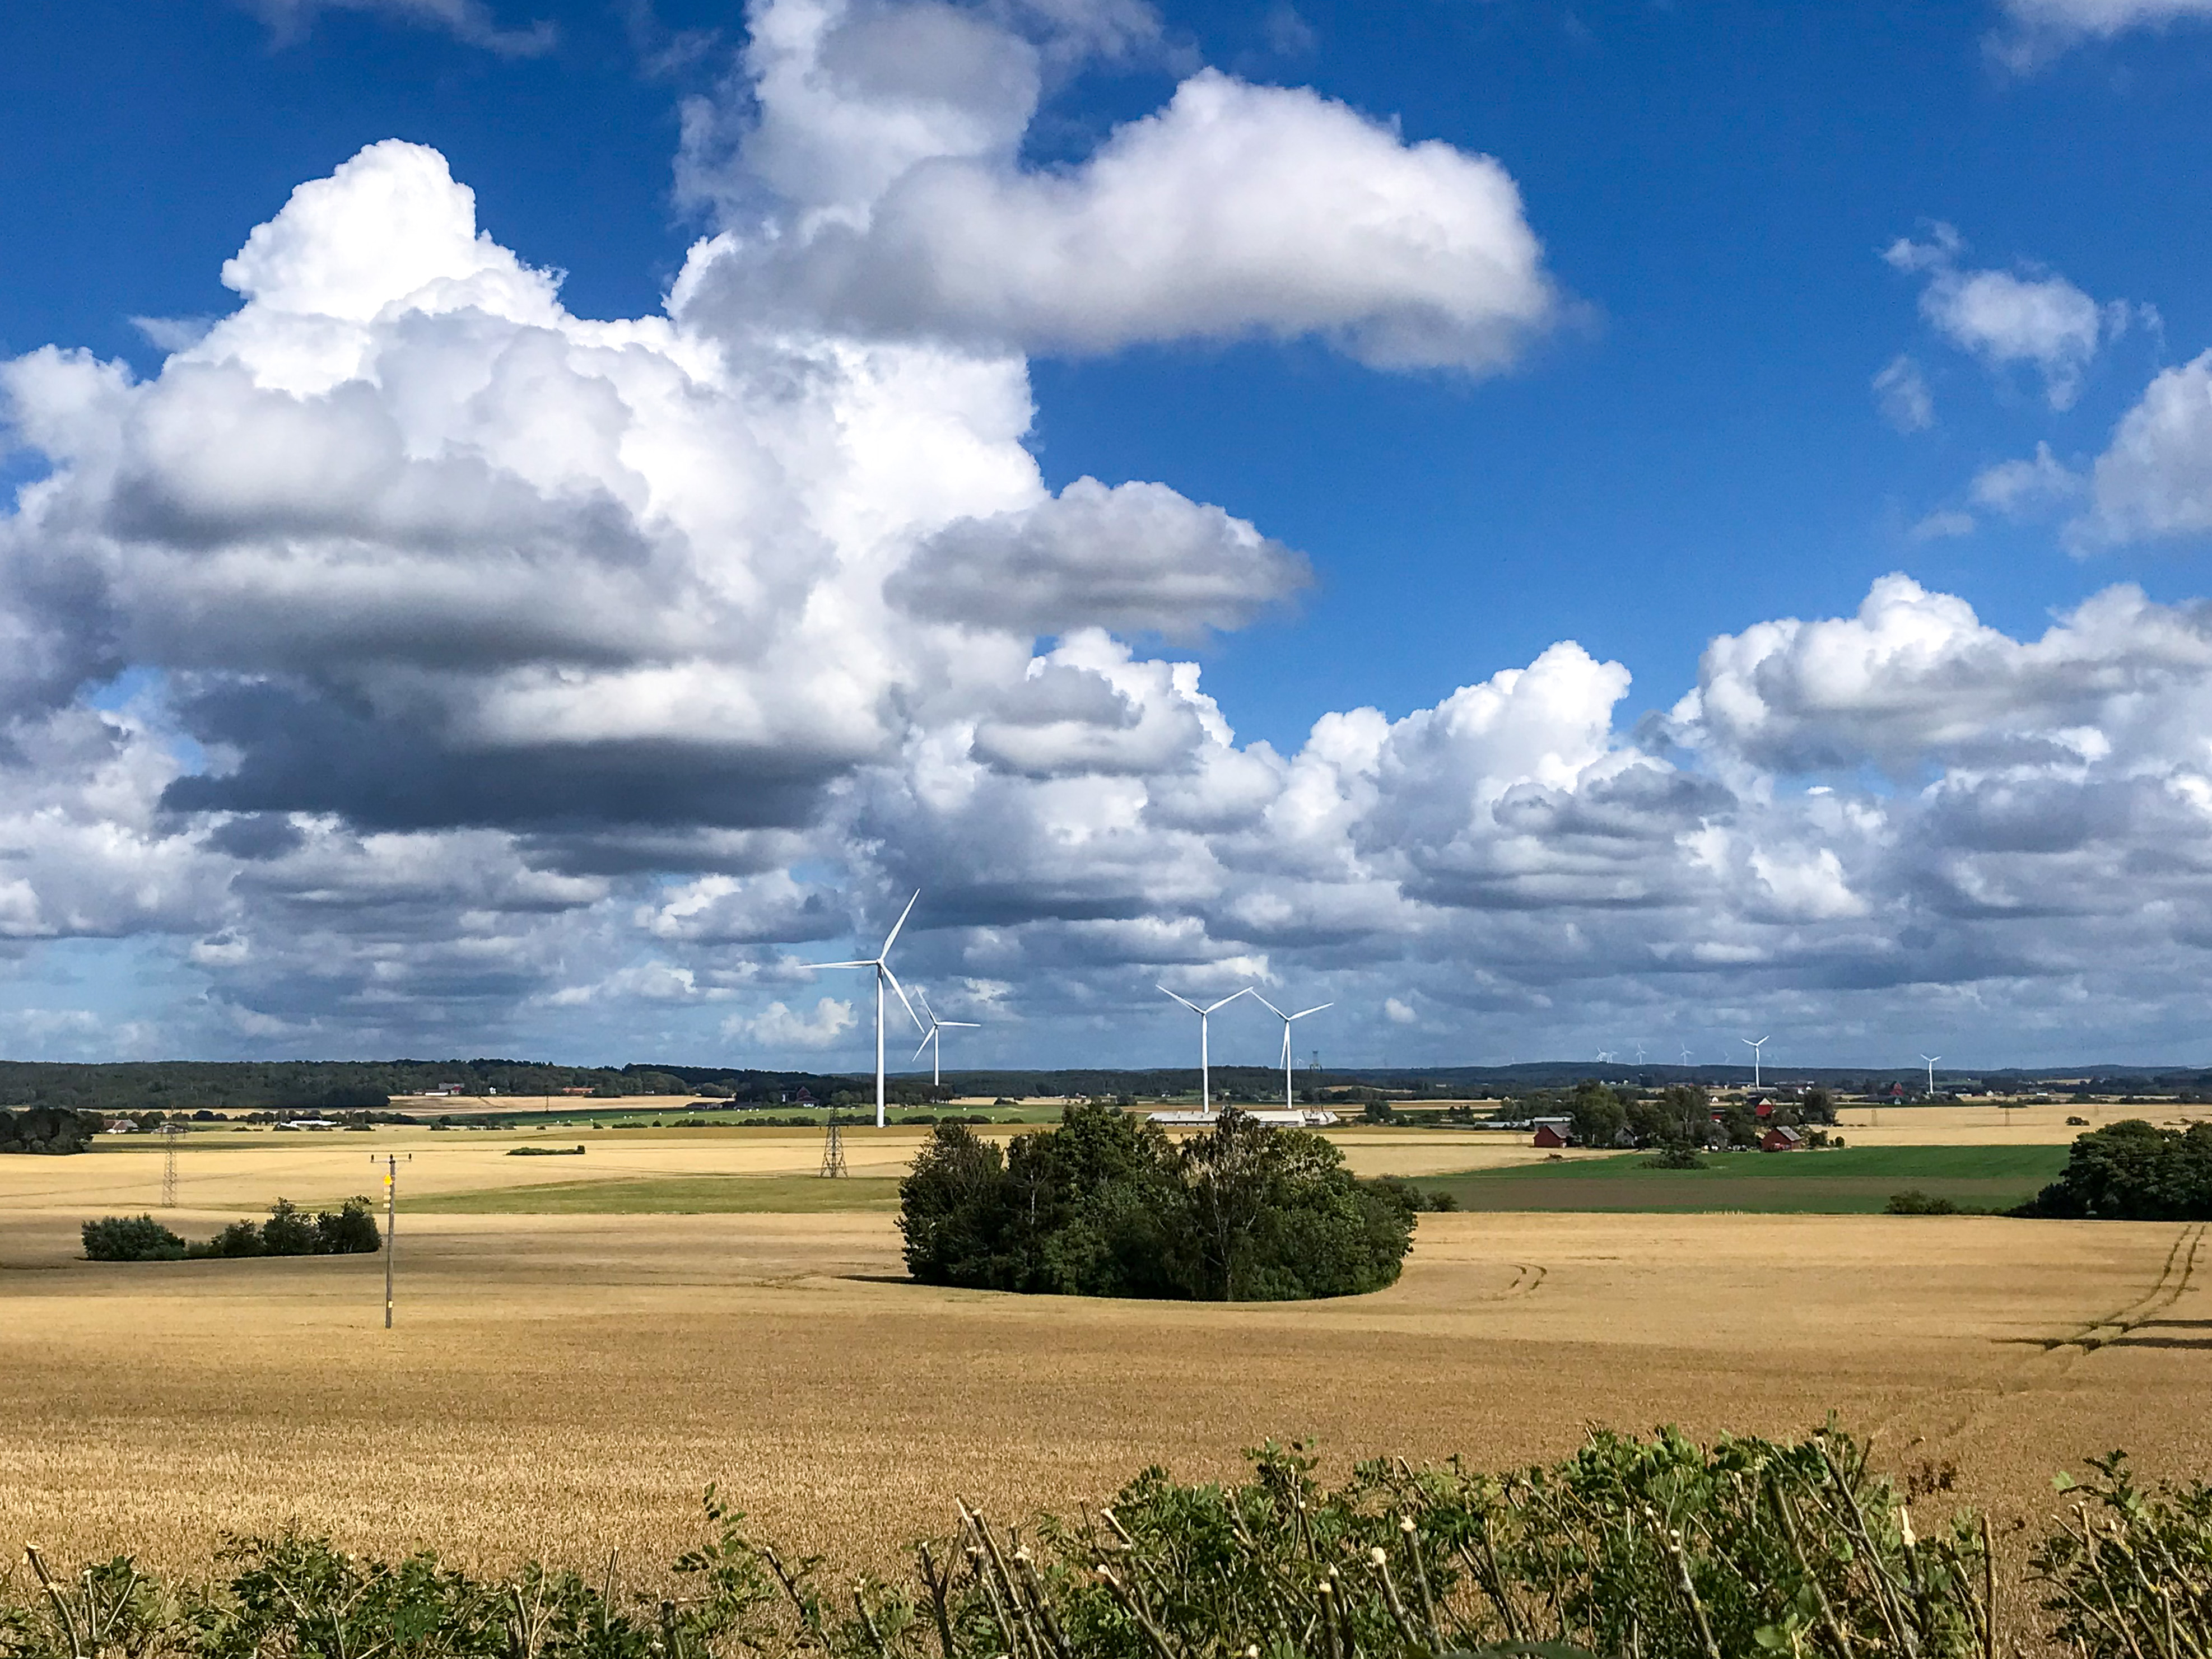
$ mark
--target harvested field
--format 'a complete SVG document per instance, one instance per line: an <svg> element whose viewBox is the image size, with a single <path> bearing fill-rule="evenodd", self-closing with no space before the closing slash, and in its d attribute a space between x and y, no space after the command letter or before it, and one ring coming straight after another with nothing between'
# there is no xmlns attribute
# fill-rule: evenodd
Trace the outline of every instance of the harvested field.
<svg viewBox="0 0 2212 1659"><path fill-rule="evenodd" d="M1017 1298L906 1285L889 1214L403 1214L399 1328L382 1331L380 1257L102 1265L73 1260L85 1195L118 1192L137 1153L0 1162L0 1537L35 1539L62 1555L130 1546L177 1564L200 1560L218 1528L270 1528L291 1517L386 1553L417 1540L493 1561L539 1550L571 1560L659 1561L690 1534L699 1487L716 1479L769 1535L846 1558L880 1556L945 1522L956 1492L1011 1516L1103 1494L1153 1460L1190 1475L1226 1471L1261 1437L1316 1434L1335 1458L1381 1451L1508 1462L1562 1452L1589 1422L1784 1433L1815 1425L1832 1407L1900 1465L1957 1463L1959 1496L2011 1514L2045 1510L2051 1472L2087 1453L2128 1445L2149 1470L2212 1469L2202 1383L2212 1354L2212 1300L2198 1285L2203 1228L1913 1218L1516 1214L1425 1216L1404 1280L1386 1293L1335 1303L1229 1307ZM188 1231L264 1203L276 1171L304 1199L367 1184L308 1180L321 1148L185 1152L185 1184L233 1194L178 1221ZM598 1142L585 1160L510 1158L485 1134L416 1153L410 1190L468 1193L614 1164ZM624 1178L687 1178L707 1154L750 1164L725 1176L791 1176L814 1141L792 1136L781 1171L744 1138L619 1141ZM344 1136L344 1167L368 1170L362 1136ZM127 1204L148 1206L144 1170Z"/></svg>

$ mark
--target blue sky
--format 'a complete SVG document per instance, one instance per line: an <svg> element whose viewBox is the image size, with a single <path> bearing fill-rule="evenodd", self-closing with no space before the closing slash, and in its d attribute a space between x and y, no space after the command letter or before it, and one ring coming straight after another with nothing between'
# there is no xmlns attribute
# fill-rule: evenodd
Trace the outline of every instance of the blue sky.
<svg viewBox="0 0 2212 1659"><path fill-rule="evenodd" d="M621 723L617 737L455 738L458 702L417 731L392 677L451 623L426 612L346 636L358 672L166 630L210 550L273 556L268 527L112 532L123 495L9 520L18 633L58 665L11 704L24 793L85 835L135 838L119 862L0 830L26 874L3 994L21 1051L238 1053L461 1049L857 1064L860 1036L788 963L879 920L898 889L963 896L916 922L917 973L986 1024L982 1054L1029 1062L1158 1058L1147 981L1313 983L1340 996L1344 1057L1449 1061L1588 1049L1771 1018L1802 1060L1881 1060L1900 1008L1984 1061L2193 1054L2194 1010L2169 998L2203 948L2192 812L2203 696L2186 634L2207 582L2201 431L2168 432L2132 472L2110 459L2158 379L2210 347L2212 11L2183 0L1873 9L1535 4L834 6L833 31L957 10L929 49L1042 64L1038 104L980 165L1021 210L1037 179L1077 179L1198 76L1306 99L1250 105L1261 124L1343 109L1346 166L1395 168L1442 145L1510 178L1540 258L1500 353L1470 301L1425 359L1382 361L1356 334L1466 278L1406 264L1405 295L1344 298L1342 269L1398 258L1316 223L1270 257L1314 288L1293 321L1266 276L1222 277L1230 323L1191 325L1179 298L1217 277L1166 264L1143 303L1034 294L930 313L799 261L773 270L746 239L817 234L769 151L780 106L747 49L768 7L210 3L17 9L0 27L0 358L75 349L125 365L149 406L185 380L194 330L241 307L222 264L302 186L392 137L441 156L485 234L528 267L558 270L568 319L656 317L689 258L714 293L677 321L726 349L775 311L781 340L957 342L963 364L1017 366L1038 486L1146 482L1245 522L1310 566L1214 566L1201 528L1150 580L1243 587L1197 636L1171 597L1092 612L1064 599L1014 626L1042 665L1070 628L1097 624L1129 647L1127 670L1070 656L1067 684L1115 681L1113 730L1152 732L1143 664L1194 660L1235 744L1125 756L989 699L816 743L849 708L771 738ZM1401 722L1568 641L1633 677L1625 692L1583 676L1534 750L1363 761L1375 776L1450 796L1374 807L1338 768L1350 840L1332 854L1169 807L1179 784L1266 743L1282 822L1316 720L1365 708ZM1713 714L1711 641L1778 619L1848 619L1893 571L1924 597L1830 646L1871 664L1851 703L1784 643L1717 682L1767 699L1750 725ZM112 441L41 436L73 393L18 378L6 477L82 487L145 417L118 410ZM906 835L948 732L1019 796L965 809L1030 824L1024 845L983 849L959 811ZM958 515L1012 511L999 450L966 507L901 502L918 570L965 571ZM1247 223L1240 183L1177 151L1145 187L1199 192L1198 222ZM544 785L690 803L581 814L487 805L439 766L514 800ZM2141 588L2150 610L2027 655L2024 643L2117 583ZM1585 843L1575 814L1664 778L1676 805ZM1048 859L1112 823L1182 839L1115 849L1116 881ZM121 708L143 760L100 758L55 723ZM345 913L305 974L282 951L306 902ZM1461 212L1474 176L1407 174L1413 216ZM868 707L921 708L944 681L930 666L886 673ZM173 464L215 478L254 441L217 411L213 447ZM1093 821L1065 802L1085 775L1149 792ZM235 358L284 395L331 402L256 345ZM1991 816L2079 823L2033 847ZM950 228L930 257L1007 259ZM1062 746L993 749L994 719ZM558 608L526 584L499 600L520 615ZM347 872L276 878L319 849ZM659 902L723 923L640 922ZM325 559L334 615L356 590ZM686 144L684 107L721 136Z"/></svg>

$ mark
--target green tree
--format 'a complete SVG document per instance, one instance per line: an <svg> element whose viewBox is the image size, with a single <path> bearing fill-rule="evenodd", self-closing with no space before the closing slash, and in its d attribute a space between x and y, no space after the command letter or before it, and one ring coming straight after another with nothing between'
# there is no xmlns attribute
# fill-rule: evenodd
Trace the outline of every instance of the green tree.
<svg viewBox="0 0 2212 1659"><path fill-rule="evenodd" d="M368 1197L357 1195L344 1201L337 1212L319 1212L315 1218L315 1251L319 1254L336 1255L377 1252L382 1242Z"/></svg>
<svg viewBox="0 0 2212 1659"><path fill-rule="evenodd" d="M269 1218L260 1227L264 1254L270 1255L302 1255L316 1253L316 1233L313 1223L289 1200L279 1198L273 1206Z"/></svg>
<svg viewBox="0 0 2212 1659"><path fill-rule="evenodd" d="M2195 1123L2185 1131L2164 1129L2142 1120L2127 1120L2080 1135L2073 1143L2066 1168L2021 1212L2044 1217L2186 1221L2212 1219L2212 1124Z"/></svg>
<svg viewBox="0 0 2212 1659"><path fill-rule="evenodd" d="M183 1259L187 1248L184 1239L146 1213L136 1218L112 1217L83 1223L80 1231L86 1259L93 1261L119 1261Z"/></svg>
<svg viewBox="0 0 2212 1659"><path fill-rule="evenodd" d="M1579 1084L1565 1105L1572 1121L1576 1142L1583 1146L1611 1146L1627 1123L1627 1111L1619 1094L1601 1081L1587 1079Z"/></svg>

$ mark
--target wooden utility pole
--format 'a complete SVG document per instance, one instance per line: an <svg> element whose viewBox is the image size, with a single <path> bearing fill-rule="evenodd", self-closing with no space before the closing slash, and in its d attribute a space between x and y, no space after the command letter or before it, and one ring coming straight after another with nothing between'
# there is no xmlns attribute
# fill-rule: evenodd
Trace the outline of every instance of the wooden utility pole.
<svg viewBox="0 0 2212 1659"><path fill-rule="evenodd" d="M386 1329L392 1329L394 1311L394 1263L396 1216L396 1153L388 1153L383 1156L387 1167L385 1177L386 1214L383 1249L386 1268L385 1281L384 1325Z"/></svg>

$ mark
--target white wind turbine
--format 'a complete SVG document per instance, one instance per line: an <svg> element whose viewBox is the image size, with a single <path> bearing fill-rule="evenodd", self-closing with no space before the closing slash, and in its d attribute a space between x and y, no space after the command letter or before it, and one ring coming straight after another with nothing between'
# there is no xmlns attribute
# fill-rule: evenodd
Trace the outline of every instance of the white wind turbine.
<svg viewBox="0 0 2212 1659"><path fill-rule="evenodd" d="M1645 1056L1645 1046L1643 1041L1639 1039L1636 1042L1637 1058L1637 1064L1640 1066L1644 1063Z"/></svg>
<svg viewBox="0 0 2212 1659"><path fill-rule="evenodd" d="M1692 1052L1686 1045L1682 1045L1680 1048L1680 1064L1686 1067L1691 1064L1692 1057Z"/></svg>
<svg viewBox="0 0 2212 1659"><path fill-rule="evenodd" d="M1292 1109L1294 1103L1292 1079L1291 1024L1296 1019L1331 1008L1334 1003L1320 1005L1286 1015L1255 990L1251 994L1283 1022L1282 1061L1285 1073L1285 1109Z"/></svg>
<svg viewBox="0 0 2212 1659"><path fill-rule="evenodd" d="M1753 1090L1760 1087L1760 1075L1759 1069L1763 1044L1771 1038L1763 1036L1755 1042L1749 1039L1739 1039L1753 1048L1754 1067Z"/></svg>
<svg viewBox="0 0 2212 1659"><path fill-rule="evenodd" d="M922 1011L927 1020L927 1028L922 1041L915 1052L915 1058L918 1058L926 1047L933 1051L933 1086L941 1085L941 1030L945 1029L981 1029L977 1023L943 1020L935 1016L927 1000L926 994L918 989L916 995L921 1000Z"/></svg>
<svg viewBox="0 0 2212 1659"><path fill-rule="evenodd" d="M920 896L917 890L888 936L876 958L805 965L811 969L869 968L874 969L876 996L875 1026L875 1060L876 1127L884 1127L886 1100L884 1060L884 987L887 981L919 1029L921 1023L887 963L888 953Z"/></svg>
<svg viewBox="0 0 2212 1659"><path fill-rule="evenodd" d="M1927 1092L1929 1098L1933 1098L1935 1091L1933 1075L1933 1066L1942 1056L1929 1056L1924 1054L1921 1056L1927 1066L1928 1085Z"/></svg>
<svg viewBox="0 0 2212 1659"><path fill-rule="evenodd" d="M1208 1023L1211 1013L1238 998L1253 992L1253 988L1248 986L1208 1006L1202 1007L1162 986L1157 988L1198 1014L1200 1021L1201 1079L1201 1109L1210 1111L1210 1067L1208 1042Z"/></svg>

